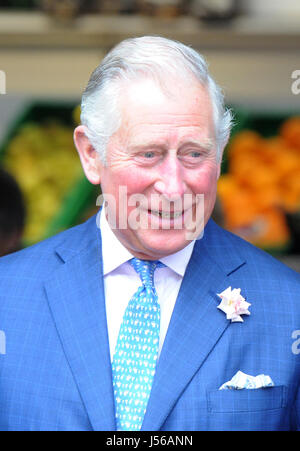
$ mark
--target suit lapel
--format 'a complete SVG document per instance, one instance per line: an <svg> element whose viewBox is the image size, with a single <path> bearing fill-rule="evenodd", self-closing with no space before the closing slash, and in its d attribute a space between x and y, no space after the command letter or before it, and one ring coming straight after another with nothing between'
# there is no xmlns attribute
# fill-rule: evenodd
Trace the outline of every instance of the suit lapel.
<svg viewBox="0 0 300 451"><path fill-rule="evenodd" d="M226 329L230 324L225 315L217 307L220 301L216 294L229 286L227 278L228 274L243 264L243 262L238 255L226 255L226 268L221 268L212 255L222 254L221 249L213 245L212 241L216 226L210 223L205 231L205 237L196 243L180 289L157 368L149 401L142 428L144 430L159 430L182 392L195 373L199 369Z"/></svg>
<svg viewBox="0 0 300 451"><path fill-rule="evenodd" d="M92 425L94 430L115 430L114 409L114 404L106 316L102 269L101 246L101 240L99 231L96 226L94 217L84 234L80 235L83 240L80 244L83 250L70 252L67 243L56 252L65 262L45 285L49 304L65 354ZM71 247L75 247L73 242Z"/></svg>

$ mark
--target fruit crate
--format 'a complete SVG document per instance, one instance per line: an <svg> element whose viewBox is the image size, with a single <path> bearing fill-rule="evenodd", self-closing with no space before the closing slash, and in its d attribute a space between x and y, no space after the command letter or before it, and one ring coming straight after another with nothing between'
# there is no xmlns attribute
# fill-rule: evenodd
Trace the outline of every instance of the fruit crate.
<svg viewBox="0 0 300 451"><path fill-rule="evenodd" d="M288 111L243 111L233 108L236 124L225 152L222 167L222 175L218 183L219 217L223 217L221 225L274 255L291 254L299 253L300 249L299 237L300 191L300 112L292 114ZM257 215L257 219L249 220L250 215Z"/></svg>
<svg viewBox="0 0 300 451"><path fill-rule="evenodd" d="M43 229L36 233L24 233L23 243L24 247L46 238L83 221L96 211L96 199L99 188L95 187L86 180L80 165L80 161L72 139L73 130L76 125L74 114L77 103L73 102L47 102L35 102L29 105L11 126L0 148L0 158L1 166L15 177L23 191L22 180L18 180L18 172L23 178L26 171L32 170L32 178L36 177L38 171L47 170L49 175L42 178L43 183L35 190L41 194L36 203L44 204L44 211L50 210L47 206L47 202L52 201L57 205L52 214L44 220ZM47 197L43 184L46 179L47 188L53 191L56 183L65 184L65 188L54 200ZM67 179L68 163L68 157L76 169L69 181L69 186L63 179ZM36 169L30 159L25 157L33 153L38 160ZM28 200L25 193L25 204L34 204L34 199ZM17 171L13 164L20 165L23 161L24 166ZM25 186L34 182L28 175ZM27 224L32 218L27 213ZM49 139L50 143L40 142L44 139ZM59 148L65 153L63 160ZM38 167L43 159L43 167ZM43 201L43 189L45 193L45 200ZM60 180L55 179L56 173ZM10 159L10 152L14 155Z"/></svg>

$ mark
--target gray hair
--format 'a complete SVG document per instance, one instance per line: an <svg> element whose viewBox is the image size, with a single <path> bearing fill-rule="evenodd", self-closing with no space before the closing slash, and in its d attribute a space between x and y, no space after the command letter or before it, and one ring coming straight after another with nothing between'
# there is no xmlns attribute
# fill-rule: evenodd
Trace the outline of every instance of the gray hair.
<svg viewBox="0 0 300 451"><path fill-rule="evenodd" d="M92 74L82 97L81 110L81 122L86 128L86 135L95 149L99 154L102 162L106 164L106 148L110 137L120 128L122 120L121 112L118 106L118 100L121 93L121 81L128 81L144 76L151 77L166 89L166 76L170 75L187 79L196 78L202 85L207 87L212 102L218 162L222 157L222 152L229 138L232 121L232 115L230 109L225 109L223 93L220 88L209 75L207 65L203 57L193 49L177 41L155 36L145 36L143 37L126 39L114 47L106 56Z"/></svg>

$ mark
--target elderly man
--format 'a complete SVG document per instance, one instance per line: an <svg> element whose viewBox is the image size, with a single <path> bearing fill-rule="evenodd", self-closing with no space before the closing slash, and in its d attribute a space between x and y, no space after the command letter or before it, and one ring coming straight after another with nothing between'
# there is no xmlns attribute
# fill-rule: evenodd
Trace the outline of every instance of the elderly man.
<svg viewBox="0 0 300 451"><path fill-rule="evenodd" d="M1 374L0 426L2 430L187 430L291 430L300 428L300 399L299 395L300 367L300 276L261 251L217 226L210 218L214 206L222 153L230 134L231 114L224 107L221 91L209 75L203 57L181 43L157 37L143 37L122 42L109 53L92 75L83 95L81 125L76 128L74 137L85 174L91 183L101 185L104 205L99 214L83 224L30 248L0 260L1 290L1 328L6 338L6 353L0 356Z"/></svg>

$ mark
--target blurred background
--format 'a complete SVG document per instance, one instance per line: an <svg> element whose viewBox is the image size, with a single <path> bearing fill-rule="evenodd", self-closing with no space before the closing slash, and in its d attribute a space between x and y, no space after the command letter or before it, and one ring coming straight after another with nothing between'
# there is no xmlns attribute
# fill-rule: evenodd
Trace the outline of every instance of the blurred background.
<svg viewBox="0 0 300 451"><path fill-rule="evenodd" d="M37 242L86 219L96 211L96 198L100 191L85 180L73 142L73 128L79 123L81 94L92 71L111 47L124 38L149 34L159 35L179 40L199 50L208 60L211 74L223 88L228 106L234 111L235 126L224 156L222 175L218 187L218 201L213 215L218 223L277 257L300 272L300 4L299 0L250 0L0 0L0 136L1 189L0 236L0 254L5 254Z"/></svg>

